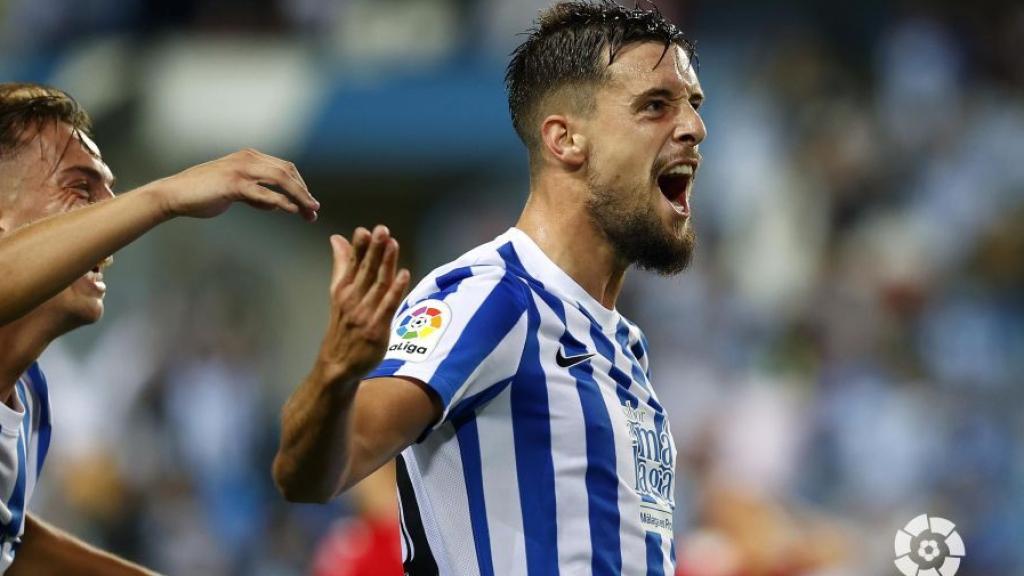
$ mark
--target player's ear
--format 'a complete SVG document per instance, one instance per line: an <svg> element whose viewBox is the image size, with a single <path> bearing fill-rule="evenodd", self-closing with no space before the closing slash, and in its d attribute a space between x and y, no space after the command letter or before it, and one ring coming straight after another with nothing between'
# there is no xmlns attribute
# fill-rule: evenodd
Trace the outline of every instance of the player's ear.
<svg viewBox="0 0 1024 576"><path fill-rule="evenodd" d="M541 137L543 147L556 159L571 169L578 169L584 164L586 157L586 138L582 134L576 133L572 130L572 125L567 117L560 115L551 115L545 118L541 126Z"/></svg>

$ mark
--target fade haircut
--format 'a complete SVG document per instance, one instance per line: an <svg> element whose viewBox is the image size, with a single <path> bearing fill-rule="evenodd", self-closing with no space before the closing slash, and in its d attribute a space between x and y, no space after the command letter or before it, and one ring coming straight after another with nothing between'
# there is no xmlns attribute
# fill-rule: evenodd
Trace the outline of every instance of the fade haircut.
<svg viewBox="0 0 1024 576"><path fill-rule="evenodd" d="M31 83L0 83L0 161L5 160L17 154L29 141L25 135L41 129L48 123L65 123L71 126L75 135L85 134L91 137L91 121L88 115L75 99L59 89Z"/></svg>
<svg viewBox="0 0 1024 576"><path fill-rule="evenodd" d="M561 2L540 14L533 28L525 32L526 40L514 50L505 77L511 116L515 130L532 155L539 146L538 113L544 100L566 89L574 105L583 112L591 111L595 104L593 90L607 79L607 68L626 45L638 42L657 42L665 44L662 59L673 45L681 47L696 68L696 57L694 46L675 25L665 19L653 4L642 8L639 3L631 10L610 0L600 0L593 2L581 1Z"/></svg>

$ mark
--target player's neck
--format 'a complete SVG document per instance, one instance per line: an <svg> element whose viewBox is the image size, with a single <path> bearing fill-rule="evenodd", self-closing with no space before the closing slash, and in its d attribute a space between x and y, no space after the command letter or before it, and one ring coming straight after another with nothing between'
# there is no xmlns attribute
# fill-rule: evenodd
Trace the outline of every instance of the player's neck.
<svg viewBox="0 0 1024 576"><path fill-rule="evenodd" d="M581 192L566 190L553 191L540 189L540 183L532 191L516 226L530 237L550 259L607 309L614 309L621 290L628 265L619 259L608 241L592 221L586 209Z"/></svg>
<svg viewBox="0 0 1024 576"><path fill-rule="evenodd" d="M39 358L49 344L64 331L43 313L38 310L0 327L0 350L5 351L0 357L0 402L7 402L19 377Z"/></svg>

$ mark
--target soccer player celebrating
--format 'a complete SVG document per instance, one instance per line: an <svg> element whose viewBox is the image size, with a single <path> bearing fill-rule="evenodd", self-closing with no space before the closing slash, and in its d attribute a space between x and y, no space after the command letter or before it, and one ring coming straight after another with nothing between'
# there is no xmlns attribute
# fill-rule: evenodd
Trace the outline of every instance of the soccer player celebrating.
<svg viewBox="0 0 1024 576"><path fill-rule="evenodd" d="M0 83L0 574L41 576L59 574L120 576L151 574L146 570L91 547L50 526L26 511L47 453L52 431L46 380L36 361L52 340L80 326L96 322L102 316L104 292L103 269L113 261L109 255L153 227L175 216L213 217L238 200L260 208L302 213L309 220L315 219L318 207L292 164L254 151L240 152L147 185L113 199L113 177L90 136L90 119L74 100L60 90L29 84ZM262 185L279 187L281 194Z"/></svg>
<svg viewBox="0 0 1024 576"><path fill-rule="evenodd" d="M698 110L704 97L694 69L692 45L655 10L627 9L611 3L570 2L549 8L514 55L506 73L512 120L530 155L531 195L515 228L427 275L403 302L389 330L380 318L393 307L407 276L395 272L396 245L384 228L356 231L351 245L335 236L331 321L314 369L284 407L282 441L274 466L274 478L287 499L320 502L347 489L388 460L397 457L404 562L407 574L673 574L673 520L676 454L667 418L651 384L646 341L641 331L614 308L629 266L674 275L686 268L694 248L690 196L705 129Z"/></svg>

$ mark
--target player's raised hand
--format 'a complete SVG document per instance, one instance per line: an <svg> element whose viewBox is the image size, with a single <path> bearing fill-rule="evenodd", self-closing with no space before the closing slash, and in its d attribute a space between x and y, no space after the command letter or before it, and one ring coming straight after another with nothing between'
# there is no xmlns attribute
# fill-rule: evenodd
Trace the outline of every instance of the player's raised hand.
<svg viewBox="0 0 1024 576"><path fill-rule="evenodd" d="M306 220L315 221L319 204L312 196L293 163L250 149L244 149L219 159L195 166L177 174L154 182L146 186L156 192L168 215L208 218L222 214L233 202L244 202L258 208L268 210L281 210L291 213L301 213Z"/></svg>
<svg viewBox="0 0 1024 576"><path fill-rule="evenodd" d="M352 378L359 378L377 365L384 357L388 341L391 321L409 284L410 275L407 269L397 270L399 245L384 225L377 225L372 233L364 228L355 230L351 243L338 234L331 237L334 264L330 288L331 307L329 323L318 360L321 369Z"/></svg>

